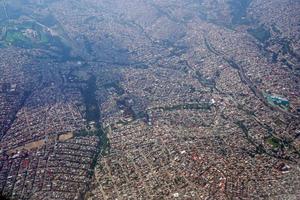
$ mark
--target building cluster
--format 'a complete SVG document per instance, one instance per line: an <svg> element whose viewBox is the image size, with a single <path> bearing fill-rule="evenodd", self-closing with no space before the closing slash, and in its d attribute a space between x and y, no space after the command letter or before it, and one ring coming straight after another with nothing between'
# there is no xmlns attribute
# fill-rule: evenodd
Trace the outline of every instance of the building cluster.
<svg viewBox="0 0 300 200"><path fill-rule="evenodd" d="M180 124L172 124L165 117L154 121L151 127L142 121L137 121L112 131L109 135L111 146L109 154L101 158L95 173L95 183L97 187L89 193L90 199L146 199L150 198L159 199L203 199L210 198L215 199L232 198L236 196L252 199L258 198L262 195L267 196L286 194L285 189L286 185L281 181L290 179L295 183L299 182L295 176L300 176L295 166L291 167L293 163L273 159L265 155L257 155L253 157L244 156L254 148L249 145L247 139L237 136L243 132L233 124L226 124L225 120L217 126L218 132L209 131L209 128L201 127L188 128ZM290 189L294 191L299 187L293 184ZM290 167L286 171L281 166Z"/></svg>
<svg viewBox="0 0 300 200"><path fill-rule="evenodd" d="M50 11L59 24L51 27L57 36L69 41L72 57L61 60L42 50L11 47L0 49L0 193L13 199L87 199L91 200L106 199L223 199L296 199L300 196L299 143L300 127L299 118L300 100L299 77L297 73L299 62L299 41L294 40L299 34L294 20L289 21L291 13L299 16L297 7L285 6L289 0L275 1L260 5L258 1L254 1L245 10L245 16L234 16L233 5L220 0L213 2L209 0L199 1L136 0L102 1L91 0L71 2L66 0L47 3L47 11L41 6L35 11L42 15ZM270 38L264 43L248 32L261 26L270 32ZM254 18L261 24L245 23L229 24L236 17L247 19Z"/></svg>
<svg viewBox="0 0 300 200"><path fill-rule="evenodd" d="M153 47L153 54L143 58L145 63L151 63L150 68L125 68L120 70L124 77L120 83L125 92L121 95L115 93L101 104L103 124L113 130L107 134L111 145L110 153L99 160L99 167L96 171L95 189L89 193L90 199L171 199L175 198L182 199L222 199L240 197L247 199L268 198L288 196L292 198L297 196L299 172L291 160L296 162L299 158L294 150L299 148L299 141L295 138L299 129L297 108L299 104L299 90L294 81L299 80L293 72L287 69L279 63L271 62L268 55L263 54L256 41L247 31L245 27L239 27L237 32L200 19L194 19L185 24L188 30L184 38L174 44L159 42L165 37L164 33L152 35L157 41L157 46ZM143 114L141 118L128 117L123 106L118 105L118 101L130 98ZM279 106L273 100L269 101L268 96L277 97L286 104L286 108ZM156 2L158 6L172 16L170 10ZM179 51L179 45L189 46L187 51ZM158 45L163 49L158 55L154 50ZM203 103L209 103L210 108L203 108ZM285 146L285 141L289 141L290 147ZM292 193L284 192L288 188ZM287 130L285 124L291 125ZM153 63L153 57L158 60ZM289 81L286 77L292 77Z"/></svg>
<svg viewBox="0 0 300 200"><path fill-rule="evenodd" d="M43 144L37 144L26 149L19 149L17 152L9 151L1 155L0 163L1 163L0 183L2 194L9 196L13 199L42 199L46 198L55 199L79 199L86 190L91 179L91 175L93 170L92 166L95 153L98 147L98 138L93 136L89 137L77 137L67 140L59 139L58 135L54 135L48 138Z"/></svg>
<svg viewBox="0 0 300 200"><path fill-rule="evenodd" d="M57 66L50 61L46 63L39 63L23 56L19 55L18 49L11 50L11 54L9 54L9 49L5 49L0 53L8 55L5 59L1 59L0 70L4 73L0 77L0 120L1 124L0 128L1 132L0 153L0 187L1 195L9 197L11 199L78 199L82 198L89 187L92 178L95 161L98 155L100 141L98 136L86 134L81 136L80 131L86 129L86 120L83 118L85 109L84 103L79 89L80 85L75 85L64 79L67 74L65 71L60 75L55 67ZM69 71L68 64L59 66ZM40 67L45 65L45 69ZM31 62L30 66L27 65Z"/></svg>

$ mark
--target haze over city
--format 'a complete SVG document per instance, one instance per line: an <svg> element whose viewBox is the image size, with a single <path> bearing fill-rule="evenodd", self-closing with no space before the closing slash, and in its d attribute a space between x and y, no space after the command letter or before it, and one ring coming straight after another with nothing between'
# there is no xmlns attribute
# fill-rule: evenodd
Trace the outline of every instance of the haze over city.
<svg viewBox="0 0 300 200"><path fill-rule="evenodd" d="M195 200L259 199L280 200L300 200L300 53L300 0L82 0L0 0L0 198L14 200L156 200L162 199Z"/></svg>

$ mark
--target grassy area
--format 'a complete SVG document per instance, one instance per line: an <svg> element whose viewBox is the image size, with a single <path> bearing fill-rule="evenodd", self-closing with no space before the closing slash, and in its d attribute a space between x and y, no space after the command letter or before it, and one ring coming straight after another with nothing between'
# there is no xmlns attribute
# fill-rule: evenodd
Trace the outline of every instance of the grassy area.
<svg viewBox="0 0 300 200"><path fill-rule="evenodd" d="M210 88L214 88L215 86L215 81L214 79L210 79L206 78L198 71L196 71L196 76L198 77L196 77L199 82L203 85Z"/></svg>
<svg viewBox="0 0 300 200"><path fill-rule="evenodd" d="M278 139L274 137L270 137L267 139L267 143L271 145L272 147L272 148L276 149L282 146L281 141Z"/></svg>
<svg viewBox="0 0 300 200"><path fill-rule="evenodd" d="M48 43L49 41L49 37L48 39L47 35L42 33L40 37L41 44L42 43Z"/></svg>
<svg viewBox="0 0 300 200"><path fill-rule="evenodd" d="M18 41L21 41L26 42L27 40L27 38L20 32L16 31L12 30L14 31L7 31L5 39L6 42L12 44Z"/></svg>
<svg viewBox="0 0 300 200"><path fill-rule="evenodd" d="M270 105L279 107L285 110L289 110L290 106L290 102L286 99L278 96L264 93L264 95Z"/></svg>
<svg viewBox="0 0 300 200"><path fill-rule="evenodd" d="M36 46L41 43L46 42L48 42L47 36L46 34L42 32L42 28L37 26L35 23L31 22L25 22L21 24L9 23L5 25L7 29L5 34L3 40L7 47L8 46L12 46L10 45L26 48L31 48ZM32 33L32 38L29 34L30 33ZM33 33L35 34L37 35L33 35ZM41 42L41 38L43 39Z"/></svg>
<svg viewBox="0 0 300 200"><path fill-rule="evenodd" d="M48 49L57 53L63 56L67 56L69 53L69 49L62 41L60 37L56 36L52 36L49 32L45 30L45 28L33 21L26 21L21 23L11 22L2 22L0 25L7 28L3 31L0 43L2 47L15 46L22 48L26 48L28 49L33 48Z"/></svg>

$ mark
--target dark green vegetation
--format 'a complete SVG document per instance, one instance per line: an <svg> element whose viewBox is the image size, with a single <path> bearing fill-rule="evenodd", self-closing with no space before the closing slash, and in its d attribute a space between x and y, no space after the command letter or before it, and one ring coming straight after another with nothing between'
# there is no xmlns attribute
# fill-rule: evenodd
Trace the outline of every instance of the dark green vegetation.
<svg viewBox="0 0 300 200"><path fill-rule="evenodd" d="M281 34L281 32L279 28L275 26L277 25L273 24L271 27L274 32L278 34Z"/></svg>
<svg viewBox="0 0 300 200"><path fill-rule="evenodd" d="M3 4L3 8L0 13L0 48L6 48L4 47L14 46L19 48L32 49L42 49L48 52L43 58L35 58L38 59L55 59L60 61L62 60L66 61L66 60L70 59L70 54L71 46L66 35L64 31L54 16L48 13L42 14L38 14L28 9L31 5L39 7L44 3L44 7L48 2L43 1L43 3L39 2L34 2L26 0L21 1L19 0L10 0ZM5 9L8 12L1 12Z"/></svg>
<svg viewBox="0 0 300 200"><path fill-rule="evenodd" d="M242 132L246 140L256 149L254 150L248 150L244 149L246 152L252 156L254 156L258 154L265 154L271 157L277 158L278 159L289 160L293 161L293 156L295 156L299 157L300 153L300 151L294 146L293 145L293 140L291 139L285 138L281 138L277 137L275 133L272 131L268 130L268 134L269 134L265 139L265 144L261 143L255 139L250 135L250 130L251 128L246 125L244 121L238 121L234 123L242 130ZM291 155L287 155L282 152L287 152ZM270 147L267 146L270 145Z"/></svg>
<svg viewBox="0 0 300 200"><path fill-rule="evenodd" d="M216 89L216 79L220 76L220 72L218 71L213 75L214 76L210 78L206 78L203 74L200 73L202 72L196 71L196 77L199 82L203 85L210 88L211 90Z"/></svg>
<svg viewBox="0 0 300 200"><path fill-rule="evenodd" d="M284 40L283 38L281 42L280 40L280 44L282 45L282 49L281 50L284 55L287 54L288 54L294 58L298 61L300 61L300 55L297 53L295 51L292 47L291 44L291 42L284 38Z"/></svg>
<svg viewBox="0 0 300 200"><path fill-rule="evenodd" d="M94 129L88 130L82 130L78 132L75 133L75 136L80 137L95 136L99 138L98 148L96 150L91 167L90 176L92 176L94 172L94 168L96 167L99 156L103 155L105 152L109 151L110 144L107 135L107 130L103 130L102 125L100 121L100 112L99 103L97 99L96 93L97 89L97 79L95 75L90 75L89 79L86 82L86 86L82 88L81 89L82 96L83 96L86 109L86 117L85 117L88 123L95 123L95 125ZM88 125L87 129L90 129L89 125Z"/></svg>
<svg viewBox="0 0 300 200"><path fill-rule="evenodd" d="M286 41L283 45L282 48L282 52L284 55L288 53L291 53L290 42Z"/></svg>
<svg viewBox="0 0 300 200"><path fill-rule="evenodd" d="M40 24L34 21L25 21L21 23L11 22L4 22L0 23L1 27L1 33L0 44L2 47L14 46L22 48L28 48L26 49L36 48L48 50L60 55L69 55L70 48L65 45L62 41L60 37L55 35L55 36L51 34L47 28Z"/></svg>
<svg viewBox="0 0 300 200"><path fill-rule="evenodd" d="M84 99L84 102L86 106L86 118L88 122L96 122L97 126L100 120L100 112L98 102L96 98L96 94L95 93L97 89L96 80L96 78L93 74L88 80L85 88L82 89L81 92Z"/></svg>
<svg viewBox="0 0 300 200"><path fill-rule="evenodd" d="M269 137L267 140L267 143L271 145L273 149L274 148L278 148L282 146L282 144L281 140L280 140L277 138L273 137Z"/></svg>
<svg viewBox="0 0 300 200"><path fill-rule="evenodd" d="M104 154L108 151L109 151L110 145L109 141L107 137L107 130L104 130L100 127L93 131L83 130L76 132L74 136L77 137L78 137L97 136L99 139L98 147L96 150L95 155L93 159L91 167L90 176L92 176L94 172L93 168L94 169L96 167L99 156L103 155Z"/></svg>
<svg viewBox="0 0 300 200"><path fill-rule="evenodd" d="M83 130L76 132L74 136L77 137L95 136L97 136L100 140L100 147L102 148L97 148L103 152L110 149L109 148L110 146L109 141L107 137L107 133L106 135L107 130L104 130L101 128L98 129L93 131ZM100 152L99 150L98 155Z"/></svg>
<svg viewBox="0 0 300 200"><path fill-rule="evenodd" d="M2 39L5 46L11 46L11 45L23 48L32 48L40 46L46 46L50 41L50 36L44 32L43 31L42 27L39 26L33 22L29 21L21 24L16 24L10 23L6 25L6 30L1 30L5 33L1 33L3 34L3 38Z"/></svg>
<svg viewBox="0 0 300 200"><path fill-rule="evenodd" d="M191 103L175 105L171 106L159 107L156 109L162 109L166 111L183 110L210 110L212 106L212 104L208 102L200 102L198 103Z"/></svg>
<svg viewBox="0 0 300 200"><path fill-rule="evenodd" d="M251 29L248 29L248 33L250 34L254 37L259 41L262 43L264 43L270 39L271 35L270 30L269 30L265 27L262 25L259 26L259 27Z"/></svg>
<svg viewBox="0 0 300 200"><path fill-rule="evenodd" d="M205 39L204 42L205 40L205 45L210 52L216 55L220 55L220 54L211 44L206 37Z"/></svg>

